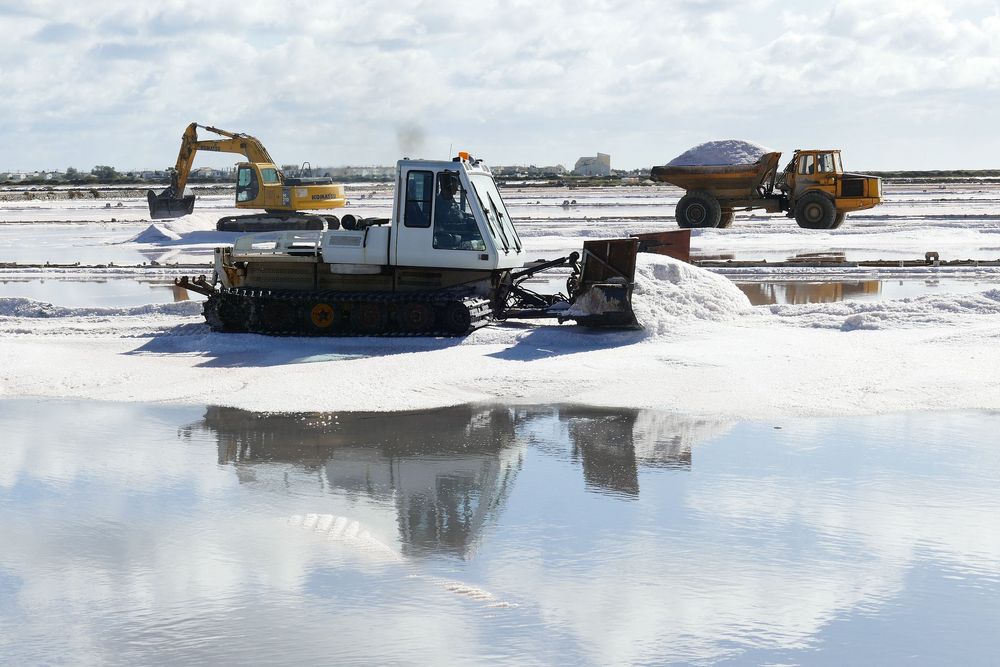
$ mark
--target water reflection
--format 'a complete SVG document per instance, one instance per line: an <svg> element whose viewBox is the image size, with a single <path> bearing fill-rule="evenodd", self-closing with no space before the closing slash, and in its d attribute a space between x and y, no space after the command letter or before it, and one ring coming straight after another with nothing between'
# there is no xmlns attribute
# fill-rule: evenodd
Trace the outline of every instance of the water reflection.
<svg viewBox="0 0 1000 667"><path fill-rule="evenodd" d="M738 288L746 294L752 305L791 304L829 303L847 300L868 300L877 298L881 291L882 280L867 280L865 281L833 281L827 282L781 281L737 284Z"/></svg>
<svg viewBox="0 0 1000 667"><path fill-rule="evenodd" d="M329 488L348 494L394 503L403 552L445 551L464 556L469 553L485 523L499 511L512 486L523 461L524 445L516 443L512 412L499 408L478 409L466 406L437 411L408 413L282 414L263 414L210 406L201 422L188 428L210 430L218 440L219 463L232 464L242 482L255 483L257 468L275 463L291 463L315 472Z"/></svg>
<svg viewBox="0 0 1000 667"><path fill-rule="evenodd" d="M524 462L530 444L580 464L588 489L637 497L640 465L684 469L690 468L692 442L724 432L728 425L717 421L684 419L652 411L596 409L585 407L508 407L467 405L422 412L328 414L324 413L277 414L248 412L226 407L208 407L203 418L181 430L182 436L189 439L197 432L211 433L217 441L219 463L233 466L241 483L261 483L260 468L285 463L316 475L330 491L394 506L403 555L417 555L428 552L445 552L464 557L473 552L484 528L494 521L511 491Z"/></svg>
<svg viewBox="0 0 1000 667"><path fill-rule="evenodd" d="M919 279L915 278L867 280L813 280L771 280L748 282L736 282L738 288L746 294L752 305L829 303L843 301L882 301L894 299L917 297L934 294L963 294L976 293L996 287L996 280L989 276L960 277Z"/></svg>
<svg viewBox="0 0 1000 667"><path fill-rule="evenodd" d="M843 419L804 419L730 425L656 412L555 406L472 406L408 414L270 415L217 408L0 400L0 535L0 655L11 664L399 663L636 664L734 662L759 664L853 664L877 654L879 663L986 664L996 653L995 628L1000 621L1000 497L995 439L1000 414L915 414Z"/></svg>
<svg viewBox="0 0 1000 667"><path fill-rule="evenodd" d="M205 298L174 284L172 278L110 278L106 279L49 277L45 278L9 278L0 280L0 297L23 297L64 307L129 307L150 304L170 303Z"/></svg>

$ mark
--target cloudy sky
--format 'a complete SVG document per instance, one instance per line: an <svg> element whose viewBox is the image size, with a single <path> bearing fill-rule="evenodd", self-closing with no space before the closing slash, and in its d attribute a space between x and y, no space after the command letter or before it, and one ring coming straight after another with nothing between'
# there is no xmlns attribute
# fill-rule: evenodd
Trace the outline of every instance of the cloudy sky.
<svg viewBox="0 0 1000 667"><path fill-rule="evenodd" d="M389 164L402 155L441 158L463 148L493 164L572 164L579 155L608 152L616 169L664 163L698 142L736 137L788 152L798 147L842 147L849 169L1000 168L1000 3L995 0L799 0L623 0L408 2L404 0L251 2L161 0L152 3L41 0L0 0L0 92L0 170L60 169L109 164L121 169L172 166L184 127L191 121L257 135L280 163ZM231 165L236 156L200 156L197 165Z"/></svg>

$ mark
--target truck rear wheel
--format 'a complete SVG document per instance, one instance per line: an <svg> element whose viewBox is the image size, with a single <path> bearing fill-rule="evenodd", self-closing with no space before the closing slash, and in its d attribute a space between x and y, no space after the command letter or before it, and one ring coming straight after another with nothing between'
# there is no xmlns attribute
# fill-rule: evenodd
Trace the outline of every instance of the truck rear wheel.
<svg viewBox="0 0 1000 667"><path fill-rule="evenodd" d="M732 226L735 216L735 212L731 209L723 209L721 214L720 221L717 228L728 228Z"/></svg>
<svg viewBox="0 0 1000 667"><path fill-rule="evenodd" d="M692 191L684 195L678 203L675 212L675 216L678 226L682 228L713 228L719 226L722 215L720 203L713 195L703 191Z"/></svg>
<svg viewBox="0 0 1000 667"><path fill-rule="evenodd" d="M806 229L825 230L834 228L837 213L833 201L825 195L818 192L808 192L799 199L795 207L795 219L800 227Z"/></svg>

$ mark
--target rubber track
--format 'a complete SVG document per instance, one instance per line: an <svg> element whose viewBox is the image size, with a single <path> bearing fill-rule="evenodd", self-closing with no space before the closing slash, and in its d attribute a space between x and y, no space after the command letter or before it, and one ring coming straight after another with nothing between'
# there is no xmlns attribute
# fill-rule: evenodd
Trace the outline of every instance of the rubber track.
<svg viewBox="0 0 1000 667"><path fill-rule="evenodd" d="M318 336L339 337L372 336L378 337L437 336L451 337L468 335L474 330L490 323L493 319L490 301L467 291L446 290L404 293L323 291L309 292L252 288L223 288L205 302L203 311L207 323L214 331L257 333L276 336ZM368 303L385 305L389 314L386 332L372 333L356 331L347 314L353 306ZM399 308L410 303L422 303L430 305L435 310L435 328L426 331L412 332L403 330L395 317ZM470 324L463 332L450 331L440 325L444 308L455 301L464 305L469 315ZM337 315L337 323L325 329L311 326L310 313L313 306L322 303L331 305ZM284 326L267 326L260 321L266 309L274 304L287 304L291 321Z"/></svg>

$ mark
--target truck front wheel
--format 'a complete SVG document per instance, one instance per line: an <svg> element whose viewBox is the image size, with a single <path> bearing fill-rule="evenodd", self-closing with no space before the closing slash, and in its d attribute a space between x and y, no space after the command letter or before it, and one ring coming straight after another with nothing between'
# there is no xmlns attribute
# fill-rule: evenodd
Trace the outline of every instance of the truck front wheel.
<svg viewBox="0 0 1000 667"><path fill-rule="evenodd" d="M675 216L678 226L682 228L711 228L718 227L722 216L720 203L715 197L705 191L694 191L686 194L681 198L676 207Z"/></svg>
<svg viewBox="0 0 1000 667"><path fill-rule="evenodd" d="M833 229L836 222L837 212L832 200L819 192L808 192L799 199L795 207L795 218L800 228L822 230Z"/></svg>

